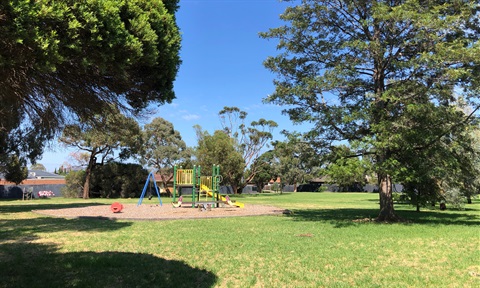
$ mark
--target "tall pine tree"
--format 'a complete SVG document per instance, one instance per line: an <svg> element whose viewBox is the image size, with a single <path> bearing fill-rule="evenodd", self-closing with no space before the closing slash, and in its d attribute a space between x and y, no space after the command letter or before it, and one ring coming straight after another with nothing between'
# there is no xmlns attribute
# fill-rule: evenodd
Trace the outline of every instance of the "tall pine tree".
<svg viewBox="0 0 480 288"><path fill-rule="evenodd" d="M311 122L315 126L308 134L312 142L327 153L331 148L340 143L363 143L359 147L367 148L354 152L351 156L369 155L374 158L380 193L380 204L379 221L395 221L399 219L394 211L392 195L392 178L407 153L427 150L443 138L456 134L473 121L479 109L480 57L479 34L479 6L477 1L371 1L359 0L345 1L335 0L331 1L303 0L301 4L287 8L281 19L287 22L284 26L262 33L261 37L277 39L279 55L267 58L264 65L277 75L275 92L265 101L287 106L285 110L294 122ZM472 113L466 114L456 109L457 94L461 94L473 108Z"/></svg>

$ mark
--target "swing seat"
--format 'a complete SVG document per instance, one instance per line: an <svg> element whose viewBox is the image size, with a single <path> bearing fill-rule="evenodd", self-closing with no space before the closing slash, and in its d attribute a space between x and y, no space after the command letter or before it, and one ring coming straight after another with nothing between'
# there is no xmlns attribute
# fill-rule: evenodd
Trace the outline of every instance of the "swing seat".
<svg viewBox="0 0 480 288"><path fill-rule="evenodd" d="M176 208L181 207L183 199L183 196L181 196L178 198L178 202L177 203L173 203L172 201L173 208L174 207Z"/></svg>

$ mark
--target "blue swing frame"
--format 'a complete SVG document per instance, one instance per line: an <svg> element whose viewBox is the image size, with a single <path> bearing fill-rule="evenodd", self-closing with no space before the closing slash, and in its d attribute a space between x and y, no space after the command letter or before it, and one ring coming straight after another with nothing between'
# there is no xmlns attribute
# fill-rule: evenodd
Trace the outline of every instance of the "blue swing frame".
<svg viewBox="0 0 480 288"><path fill-rule="evenodd" d="M149 173L149 174L146 181L139 200L137 204L137 208L141 204L148 186L150 179L153 181L155 190L157 194L159 200L160 206L162 206L162 202L159 191L158 187L157 187L153 171Z"/></svg>

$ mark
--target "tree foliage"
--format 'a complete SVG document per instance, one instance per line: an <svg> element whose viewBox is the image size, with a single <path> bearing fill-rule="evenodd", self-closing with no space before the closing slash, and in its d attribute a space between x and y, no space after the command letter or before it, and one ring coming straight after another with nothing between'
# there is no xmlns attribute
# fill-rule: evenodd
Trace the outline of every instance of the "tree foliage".
<svg viewBox="0 0 480 288"><path fill-rule="evenodd" d="M219 113L220 120L224 131L232 140L236 151L241 154L244 160L243 177L243 181L238 183L239 186L243 187L251 181L257 172L256 170L256 166L251 165L258 157L263 149L268 146L268 142L272 139L272 131L279 125L274 121L261 118L257 121L252 121L248 127L245 123L245 120L248 114L237 107L224 107Z"/></svg>
<svg viewBox="0 0 480 288"><path fill-rule="evenodd" d="M401 154L397 154L398 164L398 168L394 173L394 178L403 183L406 190L410 197L411 203L417 206L417 211L420 211L420 207L440 201L445 201L446 192L450 190L458 190L466 197L473 195L478 188L478 184L474 184L479 171L475 166L475 161L480 155L475 148L475 142L471 135L472 125L462 125L463 127L438 139L435 143L432 143L423 149L417 149ZM473 125L476 121L471 122Z"/></svg>
<svg viewBox="0 0 480 288"><path fill-rule="evenodd" d="M198 142L195 153L197 164L201 166L202 174L209 175L213 165L220 165L220 174L222 175L223 179L222 185L231 185L236 194L238 187L242 179L244 168L244 160L241 154L236 150L232 139L224 131L218 130L212 135L205 131L201 131L200 127L196 125Z"/></svg>
<svg viewBox="0 0 480 288"><path fill-rule="evenodd" d="M105 111L103 115L96 115L94 124L90 123L84 123L66 126L59 140L66 145L88 153L88 162L86 170L86 178L84 186L83 198L89 198L90 186L90 179L92 171L97 162L102 166L107 160L113 159L115 151L119 150L119 158L126 159L138 153L142 142L140 128L136 120L125 116L113 108L109 111Z"/></svg>
<svg viewBox="0 0 480 288"><path fill-rule="evenodd" d="M82 170L78 170L80 171L70 171L67 175L66 173L65 180L66 184L61 190L62 196L68 198L75 198L82 197L83 195L86 172Z"/></svg>
<svg viewBox="0 0 480 288"><path fill-rule="evenodd" d="M4 167L11 155L16 154L22 164L28 159L33 163L41 155L46 141L51 140L68 120L83 121L102 112L105 106L114 105L124 110L139 112L151 102L162 103L169 102L174 98L173 85L180 63L179 57L180 37L174 14L177 9L178 0L129 1L115 0L96 0L76 1L72 0L50 1L12 1L0 0L0 111L0 166Z"/></svg>
<svg viewBox="0 0 480 288"><path fill-rule="evenodd" d="M103 165L98 165L93 169L91 181L91 191L97 192L99 197L106 198L114 198L121 197L119 198L140 197L143 188L148 175L148 173L140 164L126 163L120 163L111 161Z"/></svg>
<svg viewBox="0 0 480 288"><path fill-rule="evenodd" d="M31 165L30 169L33 170L37 170L46 171L46 167L44 165L40 163L36 163L36 164Z"/></svg>
<svg viewBox="0 0 480 288"><path fill-rule="evenodd" d="M143 130L143 144L142 151L143 159L149 167L154 167L161 176L164 186L168 190L167 183L173 179L173 167L186 160L190 159L190 149L188 149L179 132L175 130L173 124L159 117L152 120L152 122L146 125Z"/></svg>
<svg viewBox="0 0 480 288"><path fill-rule="evenodd" d="M265 66L277 75L275 92L265 101L287 106L285 110L294 122L311 122L315 126L308 134L312 142L326 153L341 142L347 142L353 147L364 147L350 156L369 155L373 157L380 190L380 212L377 220L397 220L392 201L392 178L408 155L421 154L424 160L429 149L445 138L460 133L476 118L475 113L480 109L479 98L480 70L479 57L479 7L477 1L363 1L323 1L303 0L299 5L287 8L280 18L288 24L262 33L262 37L278 39L280 54L265 60ZM470 114L461 113L454 105L458 100L457 93L461 93L464 98L473 108Z"/></svg>
<svg viewBox="0 0 480 288"><path fill-rule="evenodd" d="M328 175L331 183L336 184L344 191L352 191L353 188L356 192L364 190L355 190L357 189L363 189L363 187L367 182L368 175L371 175L371 162L369 158L349 157L353 153L349 147L340 145L333 150L331 155L329 155L330 161L326 166L325 170L325 175Z"/></svg>
<svg viewBox="0 0 480 288"><path fill-rule="evenodd" d="M28 174L28 170L26 166L26 163L17 157L14 153L13 155L2 155L3 160L6 165L0 167L0 172L5 173L4 176L6 180L17 184L21 183L25 179L27 178Z"/></svg>
<svg viewBox="0 0 480 288"><path fill-rule="evenodd" d="M294 185L294 191L296 192L297 183L305 183L309 178L313 177L314 169L320 165L315 149L307 142L303 138L299 133L289 133L286 141L276 141L273 143L274 149L274 154L277 160L276 173L281 179L282 183Z"/></svg>
<svg viewBox="0 0 480 288"><path fill-rule="evenodd" d="M252 180L257 187L259 192L262 192L264 186L268 184L270 180L277 179L278 175L277 168L277 159L273 150L270 150L263 153L256 159L252 165L255 168L256 172Z"/></svg>

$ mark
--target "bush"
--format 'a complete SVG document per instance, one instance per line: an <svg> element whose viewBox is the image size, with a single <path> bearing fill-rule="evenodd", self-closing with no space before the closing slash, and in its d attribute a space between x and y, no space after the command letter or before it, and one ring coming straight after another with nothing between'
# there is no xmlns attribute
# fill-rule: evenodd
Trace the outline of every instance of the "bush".
<svg viewBox="0 0 480 288"><path fill-rule="evenodd" d="M91 193L93 192L103 198L114 198L118 197L125 198L130 198L139 197L141 193L149 172L147 172L141 165L129 163L127 164L115 162L110 162L104 165L97 165L93 171L91 181Z"/></svg>
<svg viewBox="0 0 480 288"><path fill-rule="evenodd" d="M65 187L61 187L61 193L63 197L70 198L77 198L82 197L83 193L83 185L85 182L85 171L72 171L65 176L66 183Z"/></svg>
<svg viewBox="0 0 480 288"><path fill-rule="evenodd" d="M445 195L444 195L446 203L453 208L463 210L465 209L466 199L466 197L461 193L460 189L456 188L450 188L445 191Z"/></svg>
<svg viewBox="0 0 480 288"><path fill-rule="evenodd" d="M316 192L326 192L328 190L328 186L321 185L317 188Z"/></svg>
<svg viewBox="0 0 480 288"><path fill-rule="evenodd" d="M410 201L409 198L407 194L397 192L393 192L392 195L393 201L397 203L402 203L402 204L411 202Z"/></svg>

